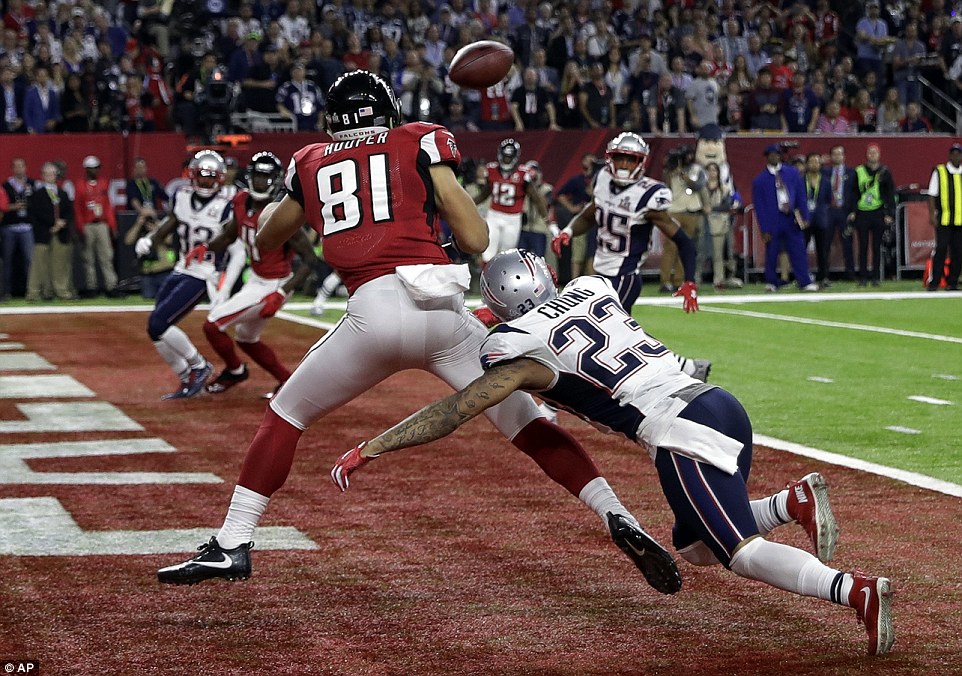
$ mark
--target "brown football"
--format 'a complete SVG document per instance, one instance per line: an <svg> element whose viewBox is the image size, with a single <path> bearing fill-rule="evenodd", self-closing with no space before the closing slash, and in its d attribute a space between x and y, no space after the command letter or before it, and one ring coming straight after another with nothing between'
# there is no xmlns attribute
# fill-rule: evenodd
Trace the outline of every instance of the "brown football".
<svg viewBox="0 0 962 676"><path fill-rule="evenodd" d="M502 81L508 73L514 60L514 53L510 48L502 43L494 41L480 41L466 46L459 50L453 58L449 72L450 79L459 86L474 89L483 89L494 85Z"/></svg>

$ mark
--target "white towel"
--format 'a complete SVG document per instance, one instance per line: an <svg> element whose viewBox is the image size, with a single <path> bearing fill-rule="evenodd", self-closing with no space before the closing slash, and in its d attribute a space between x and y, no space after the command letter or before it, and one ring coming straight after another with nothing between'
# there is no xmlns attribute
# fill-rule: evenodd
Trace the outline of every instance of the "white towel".
<svg viewBox="0 0 962 676"><path fill-rule="evenodd" d="M470 272L467 264L457 265L443 265L421 264L396 267L396 274L409 293L413 301L426 301L453 296L465 292L470 286Z"/></svg>
<svg viewBox="0 0 962 676"><path fill-rule="evenodd" d="M657 448L661 447L689 458L710 464L731 475L738 471L737 458L742 449L742 443L714 429L677 416L688 404L683 400L675 398L666 398L655 405L652 410L646 412L646 417L637 430L637 438L646 448L654 461Z"/></svg>

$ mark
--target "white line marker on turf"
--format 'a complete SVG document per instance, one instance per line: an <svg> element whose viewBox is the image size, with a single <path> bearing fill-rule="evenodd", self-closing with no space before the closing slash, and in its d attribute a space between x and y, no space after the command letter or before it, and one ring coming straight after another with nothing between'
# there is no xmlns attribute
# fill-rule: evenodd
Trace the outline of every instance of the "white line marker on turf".
<svg viewBox="0 0 962 676"><path fill-rule="evenodd" d="M899 426L888 426L884 429L899 433L914 435L921 434L921 431L916 429L907 427Z"/></svg>
<svg viewBox="0 0 962 676"><path fill-rule="evenodd" d="M936 405L951 405L954 403L950 401L919 395L913 395L906 398L910 400L916 401L918 402Z"/></svg>
<svg viewBox="0 0 962 676"><path fill-rule="evenodd" d="M933 374L933 378L951 381L961 380L959 376L948 374Z"/></svg>
<svg viewBox="0 0 962 676"><path fill-rule="evenodd" d="M820 376L810 376L806 379L813 382L824 383L834 383L834 379Z"/></svg>

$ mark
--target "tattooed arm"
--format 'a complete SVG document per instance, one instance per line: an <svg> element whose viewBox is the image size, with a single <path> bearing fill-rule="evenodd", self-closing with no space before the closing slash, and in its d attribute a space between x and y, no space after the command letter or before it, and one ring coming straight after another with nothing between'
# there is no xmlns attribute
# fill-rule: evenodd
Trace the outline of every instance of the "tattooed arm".
<svg viewBox="0 0 962 676"><path fill-rule="evenodd" d="M412 446L428 443L450 434L463 424L506 399L510 394L518 390L540 390L550 386L554 374L546 367L538 362L528 359L518 359L492 368L460 391L425 407L369 442L360 455L369 457Z"/></svg>

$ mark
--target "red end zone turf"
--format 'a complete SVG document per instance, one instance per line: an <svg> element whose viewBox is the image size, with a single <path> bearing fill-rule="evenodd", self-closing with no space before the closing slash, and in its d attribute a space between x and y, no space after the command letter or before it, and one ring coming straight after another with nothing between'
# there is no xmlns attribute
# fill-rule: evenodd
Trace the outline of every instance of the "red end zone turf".
<svg viewBox="0 0 962 676"><path fill-rule="evenodd" d="M759 448L750 484L753 495L766 494L814 469L827 475L842 534L834 564L892 577L897 638L893 654L883 659L864 658L865 635L852 610L783 593L723 571L680 564L686 584L680 594L667 598L654 592L606 536L598 519L544 476L484 421L429 447L379 459L358 475L342 496L327 477L339 454L448 390L427 374L406 371L321 422L304 436L289 482L273 499L263 525L296 527L320 546L317 551L256 551L253 578L245 583L208 583L190 588L161 587L154 578L156 568L184 559L183 554L139 556L0 556L0 659L40 659L42 673L315 673L381 674L386 673L669 673L914 674L957 673L962 663L962 601L958 557L962 501L878 477ZM244 451L260 420L271 379L255 368L250 380L222 395L164 403L158 397L175 384L144 333L145 314L3 316L3 330L71 376L144 427L142 432L0 433L0 444L159 437L178 449L175 453L29 460L30 469L49 472L211 472L225 480L222 484L93 486L0 484L0 515L6 499L49 496L58 499L84 531L202 528L214 534L222 519ZM647 457L639 448L565 417L562 422L583 440L628 506L667 544L672 521ZM291 367L320 334L310 327L273 322L265 337ZM0 421L24 420L15 400L0 398ZM788 525L776 533L781 541L806 546L802 530ZM201 315L194 313L183 326L202 346Z"/></svg>

